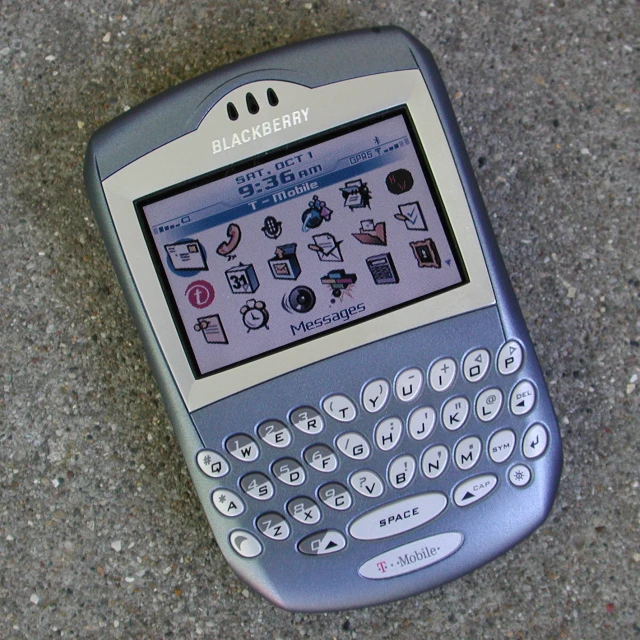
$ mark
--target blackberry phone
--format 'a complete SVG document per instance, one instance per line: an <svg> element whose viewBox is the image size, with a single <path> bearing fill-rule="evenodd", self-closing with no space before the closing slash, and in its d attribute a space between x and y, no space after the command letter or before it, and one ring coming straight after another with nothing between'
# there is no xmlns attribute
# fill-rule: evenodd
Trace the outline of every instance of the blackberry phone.
<svg viewBox="0 0 640 640"><path fill-rule="evenodd" d="M242 580L279 606L296 611L329 611L379 604L419 593L466 574L514 546L542 524L551 507L561 472L561 440L544 379L489 223L443 83L430 52L400 28L381 28L334 35L288 46L227 65L171 89L118 117L93 135L86 155L85 178L91 203L160 388L195 487L222 553Z"/></svg>

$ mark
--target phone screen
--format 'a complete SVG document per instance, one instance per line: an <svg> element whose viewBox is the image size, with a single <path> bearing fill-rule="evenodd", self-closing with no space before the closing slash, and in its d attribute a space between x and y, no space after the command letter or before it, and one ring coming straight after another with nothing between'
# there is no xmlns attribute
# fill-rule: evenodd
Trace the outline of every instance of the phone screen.
<svg viewBox="0 0 640 640"><path fill-rule="evenodd" d="M352 325L449 290L469 281L439 196L406 109L397 109L314 137L136 201L136 209L166 295L196 377L202 377Z"/></svg>

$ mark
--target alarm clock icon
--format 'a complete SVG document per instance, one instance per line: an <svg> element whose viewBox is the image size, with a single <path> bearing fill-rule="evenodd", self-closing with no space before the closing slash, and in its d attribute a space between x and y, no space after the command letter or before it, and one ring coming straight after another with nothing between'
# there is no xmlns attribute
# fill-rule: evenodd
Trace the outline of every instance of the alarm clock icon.
<svg viewBox="0 0 640 640"><path fill-rule="evenodd" d="M269 315L264 301L257 301L254 299L249 299L246 304L241 307L240 311L243 323L247 328L248 332L259 329L263 327L269 328L267 325L269 319Z"/></svg>

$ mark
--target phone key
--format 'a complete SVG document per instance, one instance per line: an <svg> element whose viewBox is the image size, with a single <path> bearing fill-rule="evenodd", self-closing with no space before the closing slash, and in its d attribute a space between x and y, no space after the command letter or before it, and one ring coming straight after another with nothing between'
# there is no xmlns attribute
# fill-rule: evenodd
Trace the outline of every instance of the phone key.
<svg viewBox="0 0 640 640"><path fill-rule="evenodd" d="M319 444L308 447L304 453L304 460L312 467L318 471L325 473L327 473L335 471L338 465L338 460L336 454L326 445Z"/></svg>
<svg viewBox="0 0 640 640"><path fill-rule="evenodd" d="M548 436L547 431L542 424L537 423L530 426L525 435L523 441L523 453L526 458L533 459L540 457L546 450L548 442Z"/></svg>
<svg viewBox="0 0 640 640"><path fill-rule="evenodd" d="M328 530L311 534L298 543L298 548L301 553L308 555L324 555L337 552L343 550L346 546L346 540L343 534L336 530Z"/></svg>
<svg viewBox="0 0 640 640"><path fill-rule="evenodd" d="M498 414L502 406L503 395L500 389L496 388L489 388L480 393L476 400L476 413L478 418L483 422L488 422L494 419Z"/></svg>
<svg viewBox="0 0 640 640"><path fill-rule="evenodd" d="M390 394L390 386L387 380L383 379L376 379L366 384L363 389L361 399L362 405L367 412L372 413L378 413L386 404Z"/></svg>
<svg viewBox="0 0 640 640"><path fill-rule="evenodd" d="M437 517L446 508L448 501L444 493L432 492L430 493L423 493L398 500L372 510L356 519L349 528L349 534L359 540L378 540L400 534L421 526Z"/></svg>
<svg viewBox="0 0 640 640"><path fill-rule="evenodd" d="M470 505L476 502L486 496L494 490L497 485L498 479L494 474L482 474L474 477L460 483L456 488L454 492L454 501L458 506L463 507Z"/></svg>
<svg viewBox="0 0 640 640"><path fill-rule="evenodd" d="M529 413L534 407L536 399L536 390L533 384L527 380L523 380L516 385L511 394L510 401L510 410L514 415L519 416Z"/></svg>
<svg viewBox="0 0 640 640"><path fill-rule="evenodd" d="M349 422L354 420L357 414L355 405L346 395L336 394L326 398L323 402L322 407L327 414L334 419L340 422Z"/></svg>
<svg viewBox="0 0 640 640"><path fill-rule="evenodd" d="M260 424L258 428L258 435L264 442L273 447L278 448L285 448L292 442L292 436L290 430L281 422L277 420L269 420Z"/></svg>
<svg viewBox="0 0 640 640"><path fill-rule="evenodd" d="M348 432L339 436L336 441L336 444L339 450L345 455L354 460L365 460L370 454L370 447L368 442L362 435L356 432Z"/></svg>
<svg viewBox="0 0 640 640"><path fill-rule="evenodd" d="M257 443L250 436L243 434L238 434L229 438L226 443L226 448L229 453L237 459L243 462L252 462L258 459L260 452Z"/></svg>
<svg viewBox="0 0 640 640"><path fill-rule="evenodd" d="M368 470L356 471L350 478L349 482L356 491L365 497L374 498L381 496L384 490L384 484L378 475L371 471Z"/></svg>
<svg viewBox="0 0 640 640"><path fill-rule="evenodd" d="M311 407L301 407L292 411L289 418L292 424L299 430L304 433L312 435L316 435L322 432L324 428L324 421L320 413L315 409Z"/></svg>
<svg viewBox="0 0 640 640"><path fill-rule="evenodd" d="M421 370L414 367L405 370L399 373L395 381L395 394L398 399L403 402L411 402L421 393L424 383L424 377Z"/></svg>
<svg viewBox="0 0 640 640"><path fill-rule="evenodd" d="M306 473L301 463L294 459L290 458L283 458L273 463L271 470L274 476L281 482L290 486L298 486L304 483L306 479Z"/></svg>
<svg viewBox="0 0 640 640"><path fill-rule="evenodd" d="M464 358L463 365L463 374L466 380L473 383L481 381L488 371L490 363L490 353L485 349L480 348L472 351Z"/></svg>
<svg viewBox="0 0 640 640"><path fill-rule="evenodd" d="M422 569L441 561L455 553L463 545L464 535L458 532L447 532L423 538L397 547L372 558L359 567L358 572L362 577L370 579L382 579L391 578ZM412 562L399 562L397 558L406 558L412 558Z"/></svg>
<svg viewBox="0 0 640 640"><path fill-rule="evenodd" d="M274 540L286 540L290 534L290 526L283 516L274 512L270 512L262 515L257 519L256 524L257 527L260 532L267 537Z"/></svg>
<svg viewBox="0 0 640 640"><path fill-rule="evenodd" d="M391 417L383 420L378 424L375 430L375 439L377 447L384 451L388 451L394 448L399 443L402 433L403 424L399 418Z"/></svg>
<svg viewBox="0 0 640 640"><path fill-rule="evenodd" d="M451 358L442 358L433 364L429 372L429 383L432 389L439 392L445 391L451 387L455 379L457 368L456 362Z"/></svg>
<svg viewBox="0 0 640 640"><path fill-rule="evenodd" d="M388 471L388 475L389 483L396 489L404 488L410 484L414 476L416 468L416 463L414 458L410 455L402 455L395 459L390 465Z"/></svg>
<svg viewBox="0 0 640 640"><path fill-rule="evenodd" d="M327 506L335 510L342 511L349 509L353 502L352 497L347 488L338 483L329 483L319 488L318 495L321 501Z"/></svg>
<svg viewBox="0 0 640 640"><path fill-rule="evenodd" d="M495 433L491 438L488 445L489 456L493 462L498 463L505 462L514 453L516 438L514 432L508 429L504 429Z"/></svg>
<svg viewBox="0 0 640 640"><path fill-rule="evenodd" d="M290 515L299 522L303 524L310 525L316 524L321 518L321 511L315 502L309 498L305 497L299 497L288 502L287 510Z"/></svg>
<svg viewBox="0 0 640 640"><path fill-rule="evenodd" d="M229 517L235 517L240 515L245 511L245 507L244 503L240 497L232 491L225 489L216 489L211 496L211 500L214 507L223 515Z"/></svg>
<svg viewBox="0 0 640 640"><path fill-rule="evenodd" d="M273 484L269 478L261 473L251 473L243 477L240 482L241 487L246 494L258 500L268 500L273 497L275 491Z"/></svg>
<svg viewBox="0 0 640 640"><path fill-rule="evenodd" d="M468 399L462 396L461 396L450 399L444 406L442 412L442 422L444 427L450 431L454 431L460 429L465 423L469 415L469 411L470 405Z"/></svg>
<svg viewBox="0 0 640 640"><path fill-rule="evenodd" d="M477 437L471 436L463 439L456 445L454 453L454 459L458 467L462 470L469 470L475 466L481 457L482 449L482 441Z"/></svg>
<svg viewBox="0 0 640 640"><path fill-rule="evenodd" d="M259 540L250 532L242 530L234 530L229 537L229 541L231 546L237 554L245 558L252 558L256 557L262 553L263 547Z"/></svg>
<svg viewBox="0 0 640 640"><path fill-rule="evenodd" d="M524 357L523 349L519 343L514 340L511 340L504 344L498 353L497 362L498 371L503 375L509 375L514 373L519 370L522 365Z"/></svg>
<svg viewBox="0 0 640 640"><path fill-rule="evenodd" d="M522 464L518 464L511 468L508 475L510 482L515 486L519 488L527 486L531 480L532 476L531 470L527 466Z"/></svg>
<svg viewBox="0 0 640 640"><path fill-rule="evenodd" d="M443 473L447 465L449 457L449 452L446 446L442 445L434 445L426 450L423 455L421 465L423 473L428 479L436 479Z"/></svg>
<svg viewBox="0 0 640 640"><path fill-rule="evenodd" d="M228 473L230 468L226 460L221 455L214 451L209 449L201 449L196 456L196 461L201 471L210 478L219 478L223 477Z"/></svg>
<svg viewBox="0 0 640 640"><path fill-rule="evenodd" d="M420 441L426 439L432 432L435 426L437 414L433 408L434 407L427 406L417 408L409 415L408 426L409 435L414 439Z"/></svg>

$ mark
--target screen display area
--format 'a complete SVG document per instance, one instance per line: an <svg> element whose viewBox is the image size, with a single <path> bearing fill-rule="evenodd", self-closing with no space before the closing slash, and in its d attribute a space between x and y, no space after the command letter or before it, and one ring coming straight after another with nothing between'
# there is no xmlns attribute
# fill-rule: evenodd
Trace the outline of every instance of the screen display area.
<svg viewBox="0 0 640 640"><path fill-rule="evenodd" d="M190 184L139 201L136 206L157 269L196 377L204 376L344 328L466 283L463 266L438 196L405 111L397 112L339 129Z"/></svg>

